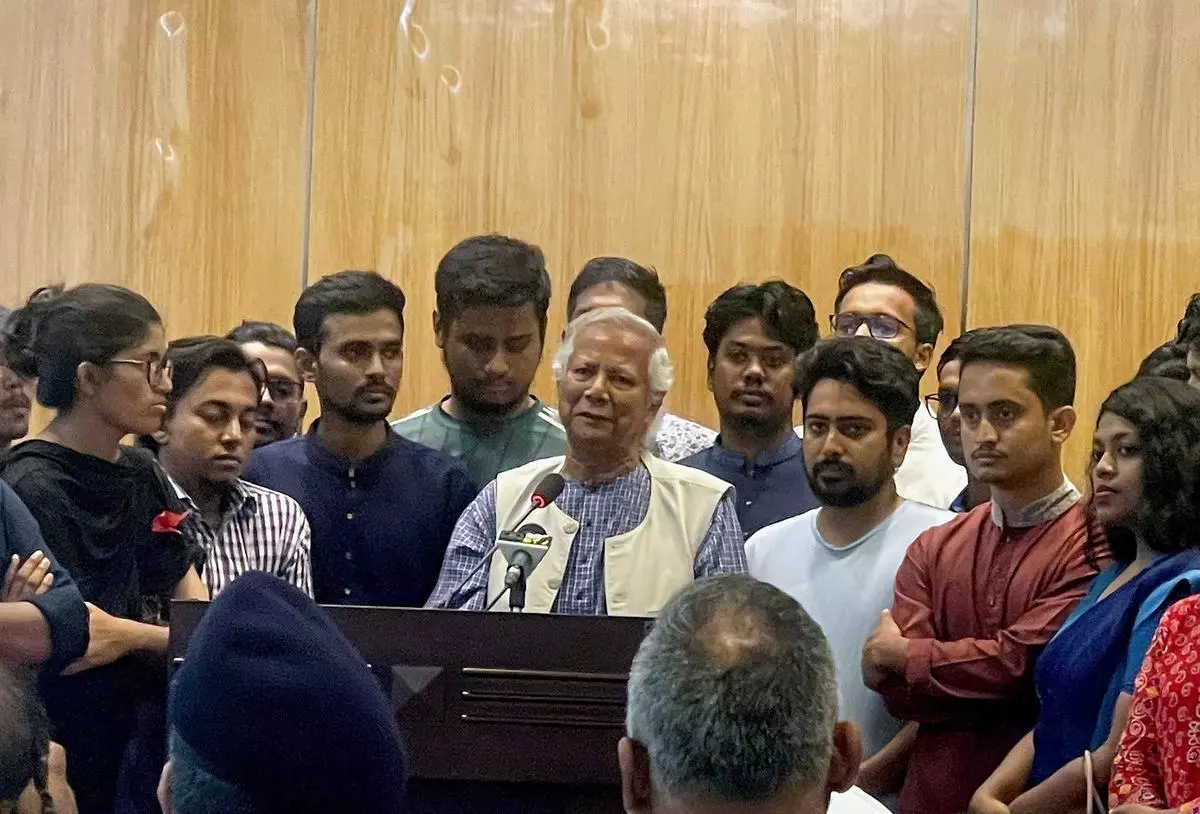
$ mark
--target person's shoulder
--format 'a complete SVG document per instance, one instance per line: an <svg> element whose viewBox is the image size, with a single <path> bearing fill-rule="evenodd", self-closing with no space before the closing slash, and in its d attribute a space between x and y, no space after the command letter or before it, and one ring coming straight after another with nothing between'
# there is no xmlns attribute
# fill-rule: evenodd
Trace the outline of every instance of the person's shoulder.
<svg viewBox="0 0 1200 814"><path fill-rule="evenodd" d="M856 786L842 793L834 793L831 797L828 809L829 814L888 814L888 809L880 802Z"/></svg>
<svg viewBox="0 0 1200 814"><path fill-rule="evenodd" d="M565 438L566 433L557 409L539 401L535 406L533 412L535 419L540 425L544 425L549 431L556 434L560 434Z"/></svg>
<svg viewBox="0 0 1200 814"><path fill-rule="evenodd" d="M686 466L703 470L712 473L710 459L714 445L710 445L675 462L680 465Z"/></svg>
<svg viewBox="0 0 1200 814"><path fill-rule="evenodd" d="M419 434L420 430L430 421L435 414L438 407L438 402L431 405L421 408L391 422L390 427L393 431L403 436L409 437L414 434Z"/></svg>
<svg viewBox="0 0 1200 814"><path fill-rule="evenodd" d="M250 465L270 465L278 462L298 460L304 457L304 451L307 440L303 435L292 438L281 440L256 448L251 455Z"/></svg>
<svg viewBox="0 0 1200 814"><path fill-rule="evenodd" d="M260 505L260 511L265 507L287 515L298 515L303 516L303 510L298 501L285 493L245 480L239 480L239 484L247 496L254 499Z"/></svg>
<svg viewBox="0 0 1200 814"><path fill-rule="evenodd" d="M72 474L67 471L58 456L42 454L57 446L41 440L30 440L17 445L6 458L0 476L27 505L34 499L40 504L61 496L65 498L64 490L73 485L75 480Z"/></svg>
<svg viewBox="0 0 1200 814"><path fill-rule="evenodd" d="M462 476L469 478L465 469L457 459L447 453L410 439L399 434L393 441L395 454L404 461L405 465L411 467L419 472L435 476L440 479Z"/></svg>
<svg viewBox="0 0 1200 814"><path fill-rule="evenodd" d="M679 462L673 462L657 458L651 458L653 462L650 466L652 476L662 480L670 481L696 488L716 491L723 494L733 489L732 485L726 481L702 469Z"/></svg>
<svg viewBox="0 0 1200 814"><path fill-rule="evenodd" d="M927 528L943 525L959 517L960 514L923 503L918 501L905 499L897 511L901 512L904 520L914 525L923 525Z"/></svg>
<svg viewBox="0 0 1200 814"><path fill-rule="evenodd" d="M933 524L918 534L913 543L912 551L918 550L923 546L931 546L943 550L965 542L973 542L977 539L979 531L985 523L991 523L991 502L986 502L963 514L945 512L949 517L942 522ZM916 504L934 511L939 510L920 504Z"/></svg>
<svg viewBox="0 0 1200 814"><path fill-rule="evenodd" d="M746 548L748 554L753 550L759 553L764 553L778 546L791 546L800 538L811 534L814 519L821 509L816 508L798 515L765 526L750 536L746 542Z"/></svg>
<svg viewBox="0 0 1200 814"><path fill-rule="evenodd" d="M1187 629L1200 629L1200 595L1190 595L1171 605L1163 615L1160 626L1168 625L1172 622L1179 622L1189 620L1196 620L1185 625Z"/></svg>

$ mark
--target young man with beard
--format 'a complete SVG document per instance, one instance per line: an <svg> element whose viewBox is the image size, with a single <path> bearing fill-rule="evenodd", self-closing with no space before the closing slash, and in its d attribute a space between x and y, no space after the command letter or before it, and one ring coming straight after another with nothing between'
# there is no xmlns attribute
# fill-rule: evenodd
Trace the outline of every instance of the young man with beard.
<svg viewBox="0 0 1200 814"><path fill-rule="evenodd" d="M740 284L725 291L707 308L703 337L708 350L708 388L713 394L720 416L721 432L712 446L681 461L724 480L735 487L739 521L746 537L766 526L803 513L819 505L807 483L801 441L792 428L797 357L816 344L818 331L813 305L804 292L778 279L760 284Z"/></svg>
<svg viewBox="0 0 1200 814"><path fill-rule="evenodd" d="M468 475L449 456L392 433L387 422L403 369L404 295L398 287L373 271L344 271L322 279L304 291L295 306L294 326L299 346L297 360L305 380L315 383L322 415L301 438L282 441L257 450L246 473L247 480L288 494L300 503L311 525L314 598L322 604L421 606L433 589L454 524L476 493Z"/></svg>
<svg viewBox="0 0 1200 814"><path fill-rule="evenodd" d="M22 438L28 433L33 391L33 380L23 377L4 365L3 348L0 346L0 461L2 461L12 443ZM0 326L4 323L10 313L8 309L0 306Z"/></svg>
<svg viewBox="0 0 1200 814"><path fill-rule="evenodd" d="M255 448L300 434L307 407L303 384L296 360L297 343L294 335L283 327L270 322L254 321L243 321L240 325L229 332L226 338L238 343L247 357L261 361L265 365L267 378L256 424Z"/></svg>
<svg viewBox="0 0 1200 814"><path fill-rule="evenodd" d="M451 249L440 261L435 275L436 309L433 314L434 331L450 381L450 395L393 423L392 428L402 436L451 455L462 464L480 489L502 472L536 460L564 454L565 432L555 411L529 392L542 356L551 291L550 280L540 248L500 234L467 238Z"/></svg>
<svg viewBox="0 0 1200 814"><path fill-rule="evenodd" d="M882 694L891 713L912 723L883 751L903 778L899 809L902 814L957 814L966 810L973 794L1034 724L1038 706L1032 679L1038 655L1085 593L1097 571L1086 550L1089 533L1086 503L1062 472L1061 451L1074 426L1075 356L1065 335L1050 326L1020 325L977 330L960 349L959 409L963 450L976 477L991 488L991 500L916 538L897 573L893 610L884 612L863 648L863 680Z"/></svg>
<svg viewBox="0 0 1200 814"><path fill-rule="evenodd" d="M169 344L165 357L172 366L172 390L167 396L167 411L161 430L141 440L143 445L152 448L189 514L180 528L206 553L201 574L213 598L246 571L257 570L274 574L311 596L310 555L310 527L299 505L290 496L241 480L255 442L255 427L267 375L261 361L251 360L235 342L208 335L177 340Z"/></svg>
<svg viewBox="0 0 1200 814"><path fill-rule="evenodd" d="M918 373L906 357L893 347L863 337L824 340L802 362L798 385L804 409L804 464L820 508L767 527L748 540L747 557L751 575L781 588L802 603L830 640L837 672L842 714L861 729L865 756L873 755L899 732L902 724L888 713L881 697L864 686L861 677L862 644L878 622L880 610L891 605L895 576L909 545L921 532L954 518L952 513L899 497L893 478L906 453L918 397Z"/></svg>

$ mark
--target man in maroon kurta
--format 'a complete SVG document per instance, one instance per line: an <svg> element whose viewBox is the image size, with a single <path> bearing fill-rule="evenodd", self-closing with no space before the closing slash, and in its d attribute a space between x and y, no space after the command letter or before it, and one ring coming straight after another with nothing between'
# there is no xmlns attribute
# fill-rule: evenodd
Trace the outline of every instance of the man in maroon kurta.
<svg viewBox="0 0 1200 814"><path fill-rule="evenodd" d="M864 681L883 695L892 713L911 722L878 760L907 766L900 798L901 814L958 814L967 810L972 794L1034 722L1037 713L1032 678L1036 657L1086 591L1095 572L1085 553L1088 523L1079 494L1061 472L1061 448L1074 424L1075 362L1069 342L1055 329L1042 326L1015 326L979 331L963 349L959 401L964 449L972 474L992 488L992 501L916 539L897 575L895 603L864 646Z"/></svg>

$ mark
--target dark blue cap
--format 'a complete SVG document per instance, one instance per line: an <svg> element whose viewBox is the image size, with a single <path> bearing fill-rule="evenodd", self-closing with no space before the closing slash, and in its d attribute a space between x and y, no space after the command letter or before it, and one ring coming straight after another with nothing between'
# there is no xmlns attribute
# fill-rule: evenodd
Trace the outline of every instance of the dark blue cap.
<svg viewBox="0 0 1200 814"><path fill-rule="evenodd" d="M401 742L394 711L364 661L321 609L297 588L274 576L254 570L239 577L213 602L196 630L171 689L168 716L172 729L204 763L204 769L246 793L262 811L295 814L391 814L402 810L405 770Z"/></svg>

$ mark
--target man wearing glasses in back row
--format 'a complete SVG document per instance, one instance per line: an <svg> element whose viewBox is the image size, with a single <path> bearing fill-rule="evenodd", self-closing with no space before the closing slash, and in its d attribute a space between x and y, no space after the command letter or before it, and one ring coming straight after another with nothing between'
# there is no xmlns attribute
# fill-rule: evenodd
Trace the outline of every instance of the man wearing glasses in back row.
<svg viewBox="0 0 1200 814"><path fill-rule="evenodd" d="M239 344L243 352L251 359L260 360L266 367L267 379L256 422L256 438L254 447L258 448L277 441L294 437L300 434L307 407L303 384L296 359L297 340L291 332L275 323L259 321L244 321L227 334L226 338Z"/></svg>
<svg viewBox="0 0 1200 814"><path fill-rule="evenodd" d="M922 376L931 363L936 343L943 326L943 319L932 290L885 254L874 254L860 265L845 269L841 275L831 323L834 336L845 337L857 335L868 336L899 348L911 361ZM943 509L949 508L967 485L967 473L948 455L935 417L924 405L914 415L911 440L905 458L895 476L897 491L903 497Z"/></svg>

